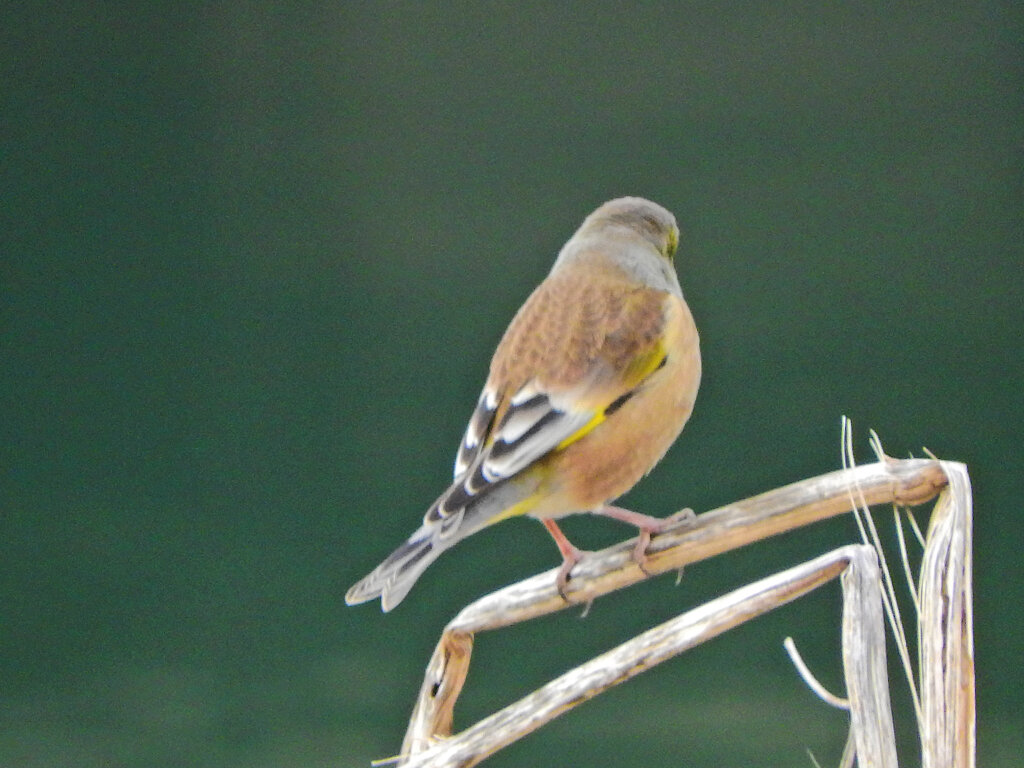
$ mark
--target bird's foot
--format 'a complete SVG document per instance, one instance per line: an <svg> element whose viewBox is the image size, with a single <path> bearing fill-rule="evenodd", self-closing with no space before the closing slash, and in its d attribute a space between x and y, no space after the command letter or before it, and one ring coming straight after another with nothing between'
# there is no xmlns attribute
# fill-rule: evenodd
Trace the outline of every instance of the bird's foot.
<svg viewBox="0 0 1024 768"><path fill-rule="evenodd" d="M631 557L646 576L652 575L647 568L648 550L652 535L660 533L681 522L694 520L696 516L693 510L688 508L683 509L665 518L660 518L646 515L618 507L607 506L595 511L598 514L636 526L639 532Z"/></svg>
<svg viewBox="0 0 1024 768"><path fill-rule="evenodd" d="M556 543L563 558L563 562L556 577L556 587L559 594L566 603L570 602L567 592L568 581L571 577L571 572L573 568L582 558L585 552L574 546L552 519L543 519L543 523Z"/></svg>
<svg viewBox="0 0 1024 768"><path fill-rule="evenodd" d="M570 602L567 592L568 582L571 577L571 571L579 561L584 552L573 547L573 553L567 557L563 552L563 562L556 577L556 587L559 594L566 603Z"/></svg>

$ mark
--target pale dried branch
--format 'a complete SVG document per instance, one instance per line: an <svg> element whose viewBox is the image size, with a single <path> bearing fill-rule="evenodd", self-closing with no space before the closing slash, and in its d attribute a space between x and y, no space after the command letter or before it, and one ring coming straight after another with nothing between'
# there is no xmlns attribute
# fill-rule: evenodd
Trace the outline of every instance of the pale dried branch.
<svg viewBox="0 0 1024 768"><path fill-rule="evenodd" d="M645 567L651 575L680 569L684 566L818 520L849 512L853 506L848 488L856 487L863 504L896 503L908 507L931 499L947 483L937 460L887 460L807 479L700 515L695 520L683 522L653 539ZM568 607L555 588L555 569L506 587L467 606L447 626L431 660L403 745L402 755L411 756L451 734L453 708L467 674L473 633L510 625ZM574 569L568 595L573 603L582 603L647 578L630 556L634 545L632 539L588 556Z"/></svg>
<svg viewBox="0 0 1024 768"><path fill-rule="evenodd" d="M855 744L858 765L884 768L897 766L895 739L889 695L885 650L885 631L883 618L882 583L877 558L871 546L852 547L850 567L841 574L844 593L843 630L843 658L851 715L851 729Z"/></svg>
<svg viewBox="0 0 1024 768"><path fill-rule="evenodd" d="M909 459L881 462L833 472L805 480L712 510L680 523L652 539L645 565L647 573L654 575L677 570L685 566L814 522L850 512L849 487L856 486L867 505L892 503L910 507L931 500L947 484L938 462L930 460ZM555 587L555 568L489 594L466 607L448 625L450 629L470 633L507 626L564 609L568 606ZM635 538L587 555L573 570L567 591L571 602L582 604L648 577L632 558Z"/></svg>
<svg viewBox="0 0 1024 768"><path fill-rule="evenodd" d="M942 470L949 480L949 487L942 492L932 514L921 570L920 582L921 694L925 725L922 734L922 763L925 768L972 768L975 764L975 692L972 587L972 498L969 477L965 465L941 461Z"/></svg>
<svg viewBox="0 0 1024 768"><path fill-rule="evenodd" d="M862 545L850 545L733 591L651 629L546 684L536 691L449 739L431 740L432 746L413 755L404 766L465 767L475 765L493 753L607 689L632 678L642 672L737 625L796 599L835 577L851 564L856 568L875 561L873 551ZM871 611L860 603L871 600L858 580L846 602L854 601L849 607L850 621L854 624ZM858 656L856 673L866 679L875 675L876 654ZM878 633L873 640L881 643L884 675L884 647L880 608L876 607ZM861 642L861 636L853 636L855 642ZM878 602L876 582L874 602ZM844 592L849 589L844 578Z"/></svg>

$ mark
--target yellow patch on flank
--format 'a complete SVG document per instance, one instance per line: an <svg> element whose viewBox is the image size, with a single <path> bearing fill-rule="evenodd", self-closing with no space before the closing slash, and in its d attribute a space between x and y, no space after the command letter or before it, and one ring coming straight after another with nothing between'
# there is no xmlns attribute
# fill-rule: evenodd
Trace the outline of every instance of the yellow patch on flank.
<svg viewBox="0 0 1024 768"><path fill-rule="evenodd" d="M574 433L562 441L555 447L555 451L561 450L565 448L583 437L590 432L605 420L605 414L603 410L594 416L589 422Z"/></svg>
<svg viewBox="0 0 1024 768"><path fill-rule="evenodd" d="M623 381L630 390L656 371L666 356L663 343L659 340L651 349L642 353L632 360L623 373Z"/></svg>

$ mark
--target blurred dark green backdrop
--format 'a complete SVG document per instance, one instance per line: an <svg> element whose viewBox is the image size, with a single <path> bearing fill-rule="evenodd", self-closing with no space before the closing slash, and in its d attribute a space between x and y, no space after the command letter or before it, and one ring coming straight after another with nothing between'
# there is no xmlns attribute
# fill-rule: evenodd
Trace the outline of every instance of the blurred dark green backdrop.
<svg viewBox="0 0 1024 768"><path fill-rule="evenodd" d="M838 418L853 417L863 461L868 428L877 428L892 455L934 453L970 464L976 492L976 593L981 765L1015 766L1024 752L1020 482L1022 279L1022 7L1014 3L935 4L913 10L882 4L361 3L124 5L99 2L12 6L3 11L0 306L0 766L359 766L397 751L423 668L442 625L470 599L557 563L557 553L537 523L514 520L478 535L441 559L394 614L342 605L343 591L405 537L447 480L454 451L501 330L583 216L610 196L643 194L674 210L684 233L678 268L702 332L706 378L695 416L676 448L624 503L656 515L688 504L699 511L839 466ZM493 759L493 765L742 766L836 764L846 720L811 697L785 659L780 641L791 633L822 680L839 693L839 592L834 586L714 642L586 705ZM481 638L457 723L465 725L584 659L702 600L852 539L852 522L835 521L691 568L678 589L666 577L598 602L585 622L574 612ZM630 534L618 524L579 518L566 526L582 546L603 546ZM906 697L894 675L906 765L916 761Z"/></svg>

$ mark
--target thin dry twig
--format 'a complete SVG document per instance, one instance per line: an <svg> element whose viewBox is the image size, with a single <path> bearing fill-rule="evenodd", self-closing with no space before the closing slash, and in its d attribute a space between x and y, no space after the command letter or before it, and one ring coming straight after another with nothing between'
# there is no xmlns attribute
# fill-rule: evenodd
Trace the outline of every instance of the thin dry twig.
<svg viewBox="0 0 1024 768"><path fill-rule="evenodd" d="M836 708L849 711L850 707L849 700L835 695L829 691L818 681L804 661L791 637L785 637L783 644L785 649L798 673L808 687L824 702Z"/></svg>
<svg viewBox="0 0 1024 768"><path fill-rule="evenodd" d="M855 482L850 491L850 498L863 541L874 548L877 555L884 589L882 594L883 608L894 638L911 695L919 728L923 730L923 715L904 625L896 594L895 586L870 508L872 504L868 502L861 488ZM842 419L842 461L844 467L856 467L852 438L852 423L845 415ZM896 461L886 456L876 433L872 432L872 448L881 463L890 463Z"/></svg>
<svg viewBox="0 0 1024 768"><path fill-rule="evenodd" d="M920 615L920 607L917 586L913 575L903 527L901 513L898 507L894 506L893 510L894 526L897 537L901 562L904 569L904 576L906 580L908 592L914 605L915 615Z"/></svg>

